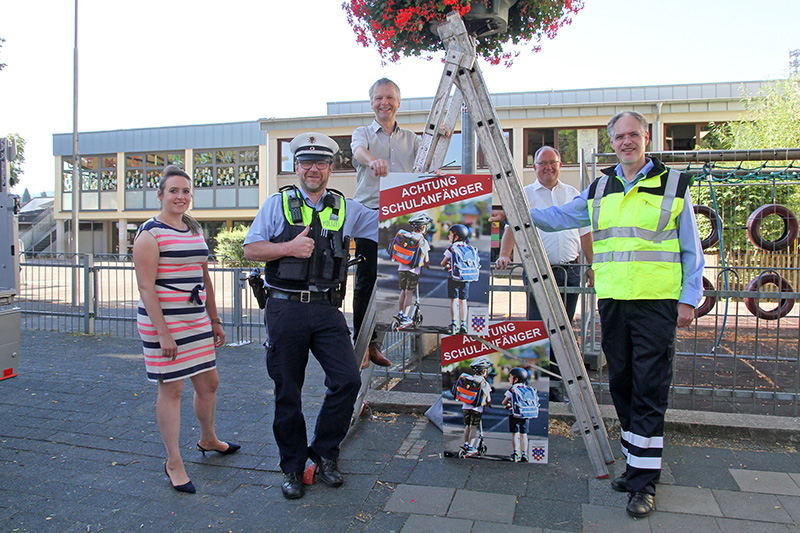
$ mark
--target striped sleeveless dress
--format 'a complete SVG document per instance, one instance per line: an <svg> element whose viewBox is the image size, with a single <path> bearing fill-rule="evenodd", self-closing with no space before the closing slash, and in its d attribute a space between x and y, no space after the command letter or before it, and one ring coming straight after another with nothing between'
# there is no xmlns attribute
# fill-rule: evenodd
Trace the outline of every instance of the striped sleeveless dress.
<svg viewBox="0 0 800 533"><path fill-rule="evenodd" d="M159 249L159 258L155 286L160 305L171 335L177 344L178 352L175 361L162 357L157 332L148 315L143 302L139 301L137 319L138 330L142 340L147 379L158 383L159 377L165 382L180 380L213 369L216 365L214 341L210 319L205 308L206 291L203 282L203 266L207 261L209 252L202 233L195 235L188 229L184 231L177 230L159 221L155 217L141 225L137 234L146 231L156 239Z"/></svg>

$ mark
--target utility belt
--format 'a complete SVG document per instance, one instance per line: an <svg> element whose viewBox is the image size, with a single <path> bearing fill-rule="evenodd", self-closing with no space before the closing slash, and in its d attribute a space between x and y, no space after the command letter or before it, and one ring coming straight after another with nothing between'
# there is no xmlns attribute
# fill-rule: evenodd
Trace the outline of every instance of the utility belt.
<svg viewBox="0 0 800 533"><path fill-rule="evenodd" d="M265 309L267 298L271 298L295 301L303 303L307 303L324 300L329 302L337 308L341 307L344 297L344 292L339 289L330 289L324 292L316 291L287 291L275 288L265 288L261 274L259 269L255 267L248 277L248 282L258 303L259 309Z"/></svg>
<svg viewBox="0 0 800 533"><path fill-rule="evenodd" d="M329 302L337 307L341 304L341 298L338 290L329 290L324 292L316 291L306 291L292 292L273 288L270 288L266 290L267 298L295 301L302 303L308 303L318 301L324 301Z"/></svg>

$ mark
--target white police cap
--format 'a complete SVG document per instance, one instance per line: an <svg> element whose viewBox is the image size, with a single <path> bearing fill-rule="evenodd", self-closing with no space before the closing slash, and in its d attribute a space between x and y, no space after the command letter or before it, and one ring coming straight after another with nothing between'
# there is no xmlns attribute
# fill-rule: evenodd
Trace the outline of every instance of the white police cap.
<svg viewBox="0 0 800 533"><path fill-rule="evenodd" d="M292 153L297 160L317 160L321 159L332 158L339 150L338 144L332 139L326 135L314 132L308 132L297 136L290 142L290 149Z"/></svg>

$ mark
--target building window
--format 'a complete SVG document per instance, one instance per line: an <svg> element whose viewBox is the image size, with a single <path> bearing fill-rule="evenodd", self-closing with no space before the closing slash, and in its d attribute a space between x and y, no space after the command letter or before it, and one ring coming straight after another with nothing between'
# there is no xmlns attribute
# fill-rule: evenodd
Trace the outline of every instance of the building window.
<svg viewBox="0 0 800 533"><path fill-rule="evenodd" d="M524 132L525 154L525 167L532 167L534 163L534 157L537 150L544 146L556 147L556 129L526 129Z"/></svg>
<svg viewBox="0 0 800 533"><path fill-rule="evenodd" d="M447 151L444 160L442 164L444 168L449 168L462 167L462 158L463 154L462 145L462 134L459 132L453 132L451 136Z"/></svg>
<svg viewBox="0 0 800 533"><path fill-rule="evenodd" d="M97 156L81 156L80 161L81 183L80 191L81 195L80 209L84 210L116 209L117 171L117 157L113 155L99 155ZM64 210L70 210L72 205L73 177L73 159L64 157L62 161L62 194L64 194L62 205Z"/></svg>
<svg viewBox="0 0 800 533"><path fill-rule="evenodd" d="M606 127L598 130L597 137L598 135L598 144L597 153L614 153L614 150L611 144L611 141L608 135Z"/></svg>
<svg viewBox="0 0 800 533"><path fill-rule="evenodd" d="M333 136L332 139L337 143L339 150L334 157L334 172L355 172L355 167L353 161L353 156L351 148L351 136ZM279 174L292 174L295 172L294 167L294 162L290 147L291 139L278 139L278 170Z"/></svg>
<svg viewBox="0 0 800 533"><path fill-rule="evenodd" d="M258 156L258 148L253 147L249 148L194 151L194 188L200 188L253 187L258 185L259 181Z"/></svg>
<svg viewBox="0 0 800 533"><path fill-rule="evenodd" d="M585 131L590 130L589 134L594 140L593 144L598 153L613 153L606 128L590 128L586 130L582 129L569 128L559 129L555 128L549 129L524 129L525 167L533 167L536 151L545 146L555 147L561 155L562 164L578 164L581 147L578 142L579 132L582 139L581 143L586 142Z"/></svg>
<svg viewBox="0 0 800 533"><path fill-rule="evenodd" d="M478 145L476 167L480 169L487 169L489 165L483 152L480 145L480 143L478 140ZM503 133L510 151L513 157L512 130L503 130Z"/></svg>
<svg viewBox="0 0 800 533"><path fill-rule="evenodd" d="M161 175L165 166L170 165L177 165L181 167L185 167L185 157L183 152L175 152L171 153L155 153L129 154L126 156L125 175L125 186L127 190L157 189Z"/></svg>
<svg viewBox="0 0 800 533"><path fill-rule="evenodd" d="M463 146L462 133L457 131L452 133L450 137L447 151L442 164L444 168L448 169L463 168ZM488 169L488 163L480 146L480 142L476 136L475 141L477 145L476 169ZM513 148L512 143L511 130L504 130L503 132L513 155Z"/></svg>
<svg viewBox="0 0 800 533"><path fill-rule="evenodd" d="M86 156L81 158L81 165L82 191L116 191L117 187L117 160L116 156ZM73 169L72 158L63 158L62 177L62 192L72 192L72 175Z"/></svg>
<svg viewBox="0 0 800 533"><path fill-rule="evenodd" d="M710 133L710 126L706 123L691 123L687 124L665 124L664 149L668 151L687 151L694 150L699 147L703 146L705 137Z"/></svg>

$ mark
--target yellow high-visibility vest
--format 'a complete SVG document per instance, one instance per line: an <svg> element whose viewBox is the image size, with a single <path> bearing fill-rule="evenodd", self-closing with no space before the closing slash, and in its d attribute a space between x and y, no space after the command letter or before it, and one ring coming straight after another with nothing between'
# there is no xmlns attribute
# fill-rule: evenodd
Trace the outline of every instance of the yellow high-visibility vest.
<svg viewBox="0 0 800 533"><path fill-rule="evenodd" d="M690 177L665 167L657 159L651 172L634 185L626 195L622 178L617 176L613 168L604 170L604 175L591 184L588 200L589 217L591 221L594 253L595 287L598 298L609 298L623 300L660 299L679 299L682 282L682 267L677 222L684 205L685 192L692 181Z"/></svg>

